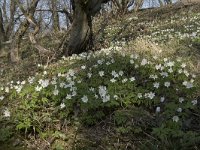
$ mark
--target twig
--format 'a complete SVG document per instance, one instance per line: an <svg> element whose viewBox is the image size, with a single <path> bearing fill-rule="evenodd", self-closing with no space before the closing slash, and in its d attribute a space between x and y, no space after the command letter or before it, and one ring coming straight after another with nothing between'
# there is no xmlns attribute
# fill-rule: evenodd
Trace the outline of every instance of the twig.
<svg viewBox="0 0 200 150"><path fill-rule="evenodd" d="M200 115L196 113L191 113L194 115L200 117Z"/></svg>
<svg viewBox="0 0 200 150"><path fill-rule="evenodd" d="M153 139L157 141L159 140L157 139L151 135L143 131L144 134Z"/></svg>

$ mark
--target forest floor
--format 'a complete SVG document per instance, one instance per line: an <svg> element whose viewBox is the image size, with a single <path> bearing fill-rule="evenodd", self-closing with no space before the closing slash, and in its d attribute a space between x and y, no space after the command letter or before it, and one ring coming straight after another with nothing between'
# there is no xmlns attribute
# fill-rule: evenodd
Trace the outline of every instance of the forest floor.
<svg viewBox="0 0 200 150"><path fill-rule="evenodd" d="M76 115L69 119L63 119L65 115L63 114L56 115L57 109L53 106L46 108L45 104L40 108L34 107L35 111L43 117L43 121L40 117L35 119L38 123L32 122L38 129L34 129L35 126L25 121L30 116L34 115L34 111L21 120L25 124L16 124L20 116L27 111L18 112L32 104L26 105L25 103L21 104L20 100L25 96L22 96L15 100L11 98L17 94L13 92L10 96L6 95L6 99L0 100L0 150L47 149L51 149L60 150L64 149L91 150L112 150L117 149L121 150L130 149L182 149L181 145L177 145L168 137L163 139L151 133L152 128L156 126L155 114L147 109L143 110L139 107L137 108L132 105L126 108L122 107L115 109L99 120L94 123L88 122L84 125L77 121ZM97 51L106 51L119 50L125 54L136 53L148 59L152 59L152 57L170 58L174 60L181 60L185 62L189 69L189 73L195 74L195 80L197 87L195 95L199 101L200 98L200 11L200 5L194 5L186 6L170 6L168 7L143 10L136 14L132 12L124 15L107 15L94 18L94 32L95 38L94 43ZM56 49L59 45L60 40L63 32L59 33L47 34L40 37L40 43L53 51L52 56L40 55L27 41L23 41L21 51L23 61L17 65L9 63L6 51L9 48L5 47L5 54L0 57L0 87L6 87L12 82L22 81L26 80L30 77L40 75L46 75L46 71L51 76L55 73L61 72L66 68L71 65L70 61L62 63L63 58L55 57ZM195 133L190 137L193 137L200 134L200 130L199 125L200 121L200 104L198 102L196 111L192 111L193 115L191 118L194 118L192 124L187 128L192 128ZM191 149L200 149L200 141L193 141L187 145ZM17 119L12 120L3 116L4 112L7 108L11 111L11 119L16 113ZM51 124L45 123L44 118L48 120L48 116L53 116ZM188 137L191 132L184 136ZM59 106L57 102L54 104ZM80 59L80 64L83 63Z"/></svg>

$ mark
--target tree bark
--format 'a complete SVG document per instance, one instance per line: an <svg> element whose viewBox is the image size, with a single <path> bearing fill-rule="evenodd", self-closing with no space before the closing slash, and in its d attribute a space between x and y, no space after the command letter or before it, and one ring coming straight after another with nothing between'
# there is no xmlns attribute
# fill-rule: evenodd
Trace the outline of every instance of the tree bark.
<svg viewBox="0 0 200 150"><path fill-rule="evenodd" d="M1 7L0 10L0 50L2 46L2 44L5 40L5 32L3 22L3 17Z"/></svg>
<svg viewBox="0 0 200 150"><path fill-rule="evenodd" d="M88 22L89 22L89 19L86 11L82 6L81 2L79 0L75 0L75 7L74 18L71 30L71 34L69 42L68 50L66 54L67 55L72 55L74 53L78 54L79 53L83 52L86 48L87 43L89 39L91 32Z"/></svg>
<svg viewBox="0 0 200 150"><path fill-rule="evenodd" d="M19 27L14 36L13 41L11 45L11 49L10 54L11 62L16 63L20 61L19 51L22 38L26 32L29 26L29 23L26 19L25 21L21 23Z"/></svg>
<svg viewBox="0 0 200 150"><path fill-rule="evenodd" d="M3 13L4 23L7 24L8 22L7 9L7 4L6 0L4 0L2 8Z"/></svg>
<svg viewBox="0 0 200 150"><path fill-rule="evenodd" d="M51 52L40 45L39 44L36 40L35 36L37 35L40 29L40 27L36 21L34 17L34 13L33 12L28 14L26 14L26 12L22 5L20 5L20 9L23 13L25 15L26 19L29 23L30 24L34 27L34 31L30 33L29 34L29 38L33 46L38 50L40 54L49 53ZM33 7L32 9L34 9Z"/></svg>
<svg viewBox="0 0 200 150"><path fill-rule="evenodd" d="M57 11L57 2L59 1L55 0L51 0L51 7L52 13L53 27L54 31L59 31L60 29L59 19L59 15Z"/></svg>
<svg viewBox="0 0 200 150"><path fill-rule="evenodd" d="M3 37L4 35L4 41L9 40L10 40L12 33L13 35L14 25L15 20L14 16L16 11L16 2L13 0L14 1L10 1L10 9L8 14L7 11L7 6L8 0L6 3L6 0L4 0L2 8L0 14L0 18L1 16L0 21L1 19L0 23L1 29L0 29L1 31L3 27L4 32ZM2 31L1 34L0 36L2 36ZM8 15L9 13L9 17Z"/></svg>
<svg viewBox="0 0 200 150"><path fill-rule="evenodd" d="M6 32L7 40L10 38L13 33L15 22L15 18L14 18L16 10L16 2L14 1L10 1L10 15L9 22L6 28Z"/></svg>
<svg viewBox="0 0 200 150"><path fill-rule="evenodd" d="M11 49L10 54L11 62L16 63L20 61L19 51L22 37L23 37L27 30L30 24L30 22L33 20L29 20L29 17L33 16L35 12L37 5L39 1L40 0L32 0L30 7L29 9L28 7L26 11L25 11L19 1L20 0L17 0L17 3L21 10L25 12L24 13L24 14L26 18L20 25L14 36L13 41L11 45ZM28 14L25 13L26 12L28 12Z"/></svg>
<svg viewBox="0 0 200 150"><path fill-rule="evenodd" d="M101 4L104 3L108 2L110 0L89 0L85 1L81 0L72 0L72 4L74 4L74 12L73 21L71 29L70 37L68 47L66 53L65 51L65 55L79 54L80 53L88 50L88 48L91 48L92 42L92 16L94 16L101 8Z"/></svg>

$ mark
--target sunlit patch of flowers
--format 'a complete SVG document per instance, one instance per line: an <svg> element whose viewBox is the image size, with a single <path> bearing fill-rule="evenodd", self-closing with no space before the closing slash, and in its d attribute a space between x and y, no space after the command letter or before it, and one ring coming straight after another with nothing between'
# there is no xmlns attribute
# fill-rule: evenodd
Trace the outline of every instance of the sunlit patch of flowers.
<svg viewBox="0 0 200 150"><path fill-rule="evenodd" d="M125 35L129 35L130 33L134 33L138 32L137 38L140 39L145 39L148 41L154 42L155 44L162 43L166 43L173 40L174 39L178 40L195 39L199 37L200 35L200 13L196 13L191 11L191 13L176 15L178 14L172 15L164 19L156 19L156 18L152 20L142 20L142 22L137 22L137 24L135 25L131 20L133 19L130 19L127 24L127 22L120 24L112 25L105 29L105 31L107 34L107 39L117 39L121 41L121 43L127 43L123 41L123 36ZM142 27L144 28L136 31L135 26L139 27L138 28ZM118 45L118 42L116 42L115 45ZM117 36L120 35L121 31L122 32L121 36Z"/></svg>
<svg viewBox="0 0 200 150"><path fill-rule="evenodd" d="M21 100L21 106L25 105L27 107L21 107L21 110L28 111L33 111L45 106L45 108L54 106L62 113L67 114L64 116L69 117L74 113L76 108L81 109L78 111L80 116L88 115L92 116L95 111L112 110L122 107L127 107L130 105L141 106L152 110L156 114L163 115L168 121L170 119L175 123L183 121L186 113L188 109L193 109L198 102L195 96L195 93L197 89L195 81L196 76L190 73L189 72L185 63L178 60L170 60L170 58L157 58L151 60L135 53L133 54L123 54L117 51L105 51L107 52L84 53L67 58L64 57L60 62L60 66L52 72L51 69L46 68L45 73L43 73L34 77L30 77L25 81L18 81L15 83L12 81L1 88L0 102L7 98L17 98ZM10 116L10 112L6 111L4 114L6 117ZM69 63L68 67L61 65Z"/></svg>
<svg viewBox="0 0 200 150"><path fill-rule="evenodd" d="M179 40L188 39L186 38L193 39L194 39L200 36L200 26L199 28L200 22L200 13L193 14L193 13L187 15L189 16L184 15L176 16L169 17L168 19L164 20L155 20L151 22L143 22L139 24L144 25L148 27L150 32L149 33L148 35L141 35L140 37L149 39L154 42L159 43L164 43L169 41L173 39Z"/></svg>

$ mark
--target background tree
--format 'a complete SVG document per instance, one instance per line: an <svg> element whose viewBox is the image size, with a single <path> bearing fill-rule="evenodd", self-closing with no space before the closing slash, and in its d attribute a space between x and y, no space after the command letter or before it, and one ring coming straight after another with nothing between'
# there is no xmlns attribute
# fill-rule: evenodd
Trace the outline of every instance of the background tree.
<svg viewBox="0 0 200 150"><path fill-rule="evenodd" d="M20 46L22 38L26 32L29 27L30 23L31 22L32 22L31 18L33 18L37 5L39 1L40 0L32 0L30 6L31 7L29 7L25 10L24 11L28 13L23 15L27 16L26 17L23 22L19 25L19 27L15 33L11 46L11 50L10 54L11 62L19 62L20 58L19 53ZM21 9L22 10L22 4L18 1L20 0L17 0L17 4Z"/></svg>
<svg viewBox="0 0 200 150"><path fill-rule="evenodd" d="M5 32L3 24L3 20L2 11L0 7L0 50L2 46L2 44L5 40Z"/></svg>
<svg viewBox="0 0 200 150"><path fill-rule="evenodd" d="M112 2L115 6L116 8L117 6L118 11L120 11L122 13L126 13L128 10L128 5L130 2L130 0L112 0Z"/></svg>
<svg viewBox="0 0 200 150"><path fill-rule="evenodd" d="M15 21L15 17L14 19L16 12L16 2L14 0L12 1L8 1L4 0L1 4L2 4L2 7L0 7L0 43L1 43L0 45L6 41L9 40L13 39L12 38L12 36L14 32Z"/></svg>
<svg viewBox="0 0 200 150"><path fill-rule="evenodd" d="M137 12L142 6L144 2L144 0L135 0L134 9L135 12Z"/></svg>
<svg viewBox="0 0 200 150"><path fill-rule="evenodd" d="M163 1L162 0L158 0L160 7L163 7Z"/></svg>
<svg viewBox="0 0 200 150"><path fill-rule="evenodd" d="M50 4L51 2L51 6L52 20L52 24L54 31L59 31L60 30L59 15L57 9L58 0L51 0Z"/></svg>

